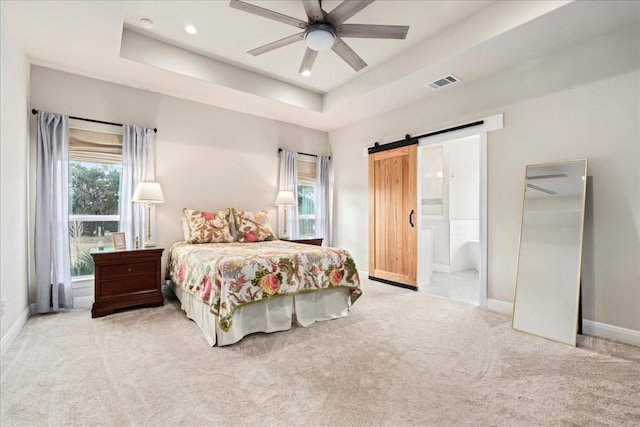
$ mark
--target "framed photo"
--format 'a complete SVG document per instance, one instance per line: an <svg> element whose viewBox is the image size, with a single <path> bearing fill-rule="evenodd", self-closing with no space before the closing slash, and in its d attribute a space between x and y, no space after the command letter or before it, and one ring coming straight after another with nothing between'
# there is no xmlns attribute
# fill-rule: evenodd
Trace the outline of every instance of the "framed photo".
<svg viewBox="0 0 640 427"><path fill-rule="evenodd" d="M125 233L123 232L113 232L112 234L113 238L114 248L116 250L122 249L126 249L126 244Z"/></svg>

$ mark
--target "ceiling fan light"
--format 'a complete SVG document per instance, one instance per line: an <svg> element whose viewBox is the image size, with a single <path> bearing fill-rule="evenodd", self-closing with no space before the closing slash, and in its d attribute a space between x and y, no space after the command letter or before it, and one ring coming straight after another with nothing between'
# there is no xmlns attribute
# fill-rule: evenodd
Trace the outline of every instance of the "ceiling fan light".
<svg viewBox="0 0 640 427"><path fill-rule="evenodd" d="M305 33L305 42L308 48L317 51L321 51L329 49L334 45L336 37L333 28L325 24L316 24L308 27Z"/></svg>

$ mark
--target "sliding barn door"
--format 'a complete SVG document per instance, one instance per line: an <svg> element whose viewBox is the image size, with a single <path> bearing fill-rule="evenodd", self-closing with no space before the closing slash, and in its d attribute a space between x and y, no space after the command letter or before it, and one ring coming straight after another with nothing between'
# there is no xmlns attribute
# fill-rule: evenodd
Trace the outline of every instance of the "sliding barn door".
<svg viewBox="0 0 640 427"><path fill-rule="evenodd" d="M369 272L370 278L402 285L417 286L417 193L417 144L369 154Z"/></svg>

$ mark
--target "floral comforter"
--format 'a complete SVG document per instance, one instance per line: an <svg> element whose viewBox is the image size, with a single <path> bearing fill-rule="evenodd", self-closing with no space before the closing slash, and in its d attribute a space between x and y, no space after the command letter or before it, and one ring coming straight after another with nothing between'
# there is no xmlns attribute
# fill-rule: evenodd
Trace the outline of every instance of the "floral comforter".
<svg viewBox="0 0 640 427"><path fill-rule="evenodd" d="M232 323L232 314L239 306L282 295L291 295L303 292L311 292L333 287L350 288L350 301L352 305L361 295L360 282L355 264L349 253L342 249L307 245L282 241L266 241L253 243L223 243L191 244L184 242L175 243L170 250L167 266L167 274L174 284L181 287L210 305L211 312L219 316L219 323L222 330L228 331Z"/></svg>

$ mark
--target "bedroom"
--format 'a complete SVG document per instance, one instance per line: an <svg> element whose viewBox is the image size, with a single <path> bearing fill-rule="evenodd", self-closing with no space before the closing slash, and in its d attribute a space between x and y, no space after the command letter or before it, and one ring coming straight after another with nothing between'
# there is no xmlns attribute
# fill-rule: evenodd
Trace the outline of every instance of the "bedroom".
<svg viewBox="0 0 640 427"><path fill-rule="evenodd" d="M33 291L29 257L33 242L32 213L33 187L30 141L34 134L32 108L158 128L156 177L165 190L166 203L157 209L158 242L163 248L180 239L179 212L184 207L193 207L203 201L255 210L267 207L274 217L278 147L332 156L334 175L334 208L333 245L350 249L360 270L367 265L367 187L367 164L361 150L376 141L393 141L408 133L417 134L496 114L504 114L505 128L490 135L488 147L489 192L488 239L488 300L494 307L508 312L513 296L523 167L529 163L586 157L590 160L590 175L594 177L591 224L587 226L584 316L596 335L633 343L640 335L639 198L639 104L638 15L626 26L589 37L521 64L515 63L481 79L469 82L423 100L415 100L383 114L326 130L259 116L256 111L240 112L162 94L155 91L78 75L32 59L23 47L19 31L7 23L3 1L2 44L2 252L2 351L27 319ZM251 172L229 185L201 185L237 175L239 168ZM215 163L193 168L194 159L215 159ZM80 67L67 63L68 71ZM500 52L489 52L489 60Z"/></svg>

